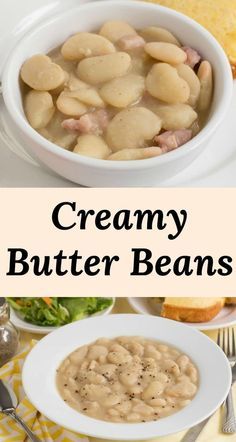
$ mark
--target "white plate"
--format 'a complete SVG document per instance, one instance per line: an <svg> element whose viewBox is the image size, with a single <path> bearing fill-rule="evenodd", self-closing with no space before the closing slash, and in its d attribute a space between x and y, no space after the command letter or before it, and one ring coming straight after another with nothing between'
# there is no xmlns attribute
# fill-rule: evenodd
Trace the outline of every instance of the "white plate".
<svg viewBox="0 0 236 442"><path fill-rule="evenodd" d="M32 333L45 335L54 331L60 327L41 326L35 325L25 321L20 315L20 314L11 307L11 313L10 317L11 321L16 328L23 331ZM113 299L113 303L106 309L100 312L94 314L88 317L103 316L110 314L114 306L115 302L115 298L111 298Z"/></svg>
<svg viewBox="0 0 236 442"><path fill-rule="evenodd" d="M224 122L211 140L206 150L185 170L167 181L163 182L163 186L168 187L176 186L183 187L219 187L236 186L236 139L235 134L236 96L236 87L235 85L232 105ZM39 165L26 154L24 149L12 135L8 123L8 119L2 99L0 97L0 187L71 187L76 185L56 175L44 167ZM0 47L0 61L4 60L2 55L13 46L16 41L37 21L47 15L57 13L63 9L72 7L88 0L36 0L15 2L15 0L1 0L0 33L0 38L3 42Z"/></svg>
<svg viewBox="0 0 236 442"><path fill-rule="evenodd" d="M225 400L231 384L231 370L227 359L221 349L210 339L195 329L174 321L147 315L122 314L90 319L67 325L46 336L36 345L27 358L23 370L23 385L27 396L34 406L43 414L53 421L68 429L90 436L112 440L143 440L178 432L193 426L212 414ZM156 422L149 422L136 424L110 423L88 417L78 412L67 405L59 395L55 381L56 370L64 359L77 348L92 342L101 337L115 337L120 335L135 336L139 335L167 343L180 349L191 358L198 368L200 380L198 391L196 395L189 405L180 411L168 417L163 418Z"/></svg>
<svg viewBox="0 0 236 442"><path fill-rule="evenodd" d="M224 307L216 317L210 321L201 323L186 323L188 326L196 328L200 330L212 330L231 326L236 324L236 305L229 305ZM146 315L146 314L151 315L155 315L159 316L158 312L155 308L151 306L147 298L137 297L127 298L128 302L135 312L140 313Z"/></svg>

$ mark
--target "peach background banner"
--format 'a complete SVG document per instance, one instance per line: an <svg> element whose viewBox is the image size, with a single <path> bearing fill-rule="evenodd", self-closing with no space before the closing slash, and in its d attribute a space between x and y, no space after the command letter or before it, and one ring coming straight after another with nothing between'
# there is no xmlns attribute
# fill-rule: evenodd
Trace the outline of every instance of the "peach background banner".
<svg viewBox="0 0 236 442"><path fill-rule="evenodd" d="M236 296L236 243L235 239L236 219L236 189L123 189L1 189L0 270L0 291L2 296L170 296ZM155 219L152 230L147 230L143 220L143 230L136 230L135 210L161 211ZM135 225L129 230L116 230L113 226L114 215L121 210L130 210L130 221ZM69 205L61 209L59 220L65 226L75 224L71 230L60 230L52 223L52 214L55 206L62 202L75 202L75 212ZM202 275L197 275L197 264L194 260L196 256L210 256L212 275L207 274L207 263L203 265ZM79 210L92 210L96 213L88 215L86 231L80 229L80 218L76 215ZM102 226L111 223L109 229L99 230L95 224L95 218L100 210L110 210L111 216L103 212ZM148 258L145 251L140 254L140 259L146 257L149 264L138 264L138 252L131 249L147 249L153 255ZM187 211L187 219L179 235L173 213L174 210L179 221L183 223L184 216L182 211ZM15 253L12 249L24 249L28 254L23 263L16 264L14 260L22 258L21 252ZM135 255L139 273L149 269L149 275L132 275ZM10 261L15 273L19 273L25 269L25 275L9 275ZM157 220L166 224L163 229L157 228ZM114 258L109 266L109 257L119 256L119 262ZM223 265L227 260L225 256L230 257L231 263ZM49 272L48 277L43 273L44 268ZM57 275L56 270L61 271L61 276ZM173 234L176 239L169 239ZM74 257L77 249L78 258ZM160 271L167 273L161 276ZM72 275L72 271L78 275Z"/></svg>

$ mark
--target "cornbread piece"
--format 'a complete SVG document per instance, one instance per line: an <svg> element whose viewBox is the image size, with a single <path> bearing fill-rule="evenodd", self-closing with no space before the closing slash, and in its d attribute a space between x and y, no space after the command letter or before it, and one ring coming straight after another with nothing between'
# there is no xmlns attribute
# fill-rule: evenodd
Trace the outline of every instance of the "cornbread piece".
<svg viewBox="0 0 236 442"><path fill-rule="evenodd" d="M227 297L229 298L224 298L226 299L226 303L227 305L230 304L236 304L236 297Z"/></svg>
<svg viewBox="0 0 236 442"><path fill-rule="evenodd" d="M227 54L233 70L234 77L236 77L236 0L193 0L189 1L183 0L146 0L148 1L162 5L176 10L194 19L206 28L212 33L222 46Z"/></svg>
<svg viewBox="0 0 236 442"><path fill-rule="evenodd" d="M202 297L196 298L166 297L162 307L161 316L167 318L179 321L186 322L206 322L212 320L220 311L224 305L225 301L225 298L208 298Z"/></svg>

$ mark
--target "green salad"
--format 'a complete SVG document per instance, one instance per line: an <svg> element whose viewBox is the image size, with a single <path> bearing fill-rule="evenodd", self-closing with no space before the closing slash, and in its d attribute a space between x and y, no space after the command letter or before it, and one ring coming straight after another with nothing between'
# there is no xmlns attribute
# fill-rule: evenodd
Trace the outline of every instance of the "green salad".
<svg viewBox="0 0 236 442"><path fill-rule="evenodd" d="M30 298L10 298L7 299L12 308L19 313L20 317L29 323L41 326L61 326L84 318L107 309L113 302L112 298L97 298L95 297L91 298L87 297L83 298L64 298L52 297Z"/></svg>

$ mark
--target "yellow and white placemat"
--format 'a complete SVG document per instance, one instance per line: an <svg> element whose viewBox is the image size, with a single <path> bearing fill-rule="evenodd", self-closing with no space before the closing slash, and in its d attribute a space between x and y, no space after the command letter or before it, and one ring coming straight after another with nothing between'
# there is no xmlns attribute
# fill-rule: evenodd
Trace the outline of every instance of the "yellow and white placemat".
<svg viewBox="0 0 236 442"><path fill-rule="evenodd" d="M18 399L19 403L17 410L18 414L23 418L26 423L39 438L44 442L78 442L81 438L85 442L89 442L89 438L68 431L51 422L45 417L39 413L29 401L25 395L22 384L21 378L21 374L24 361L29 352L37 341L31 341L23 350L21 353L0 369L0 378L8 382L13 389ZM13 421L10 417L0 414L0 442L28 442L28 439L25 433L18 424Z"/></svg>

